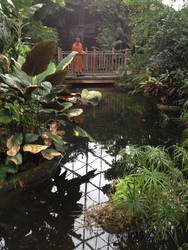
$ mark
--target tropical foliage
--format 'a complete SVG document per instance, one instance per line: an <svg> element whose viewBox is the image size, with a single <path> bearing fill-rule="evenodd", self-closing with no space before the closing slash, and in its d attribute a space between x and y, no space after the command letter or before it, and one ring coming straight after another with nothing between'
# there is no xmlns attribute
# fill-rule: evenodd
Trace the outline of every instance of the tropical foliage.
<svg viewBox="0 0 188 250"><path fill-rule="evenodd" d="M35 2L34 0L28 0L27 2L18 0L9 1L5 0L2 0L0 6L0 18L1 22L0 31L0 53L6 54L9 58L12 57L16 58L20 55L25 55L29 48L28 46L32 45L36 42L46 39L51 39L57 43L58 38L57 36L57 32L53 29L44 26L39 22L36 21L35 14L38 10L42 8L46 3L42 2L42 3ZM59 5L64 6L64 1L53 1L54 3L58 2Z"/></svg>
<svg viewBox="0 0 188 250"><path fill-rule="evenodd" d="M159 100L165 104L182 105L187 98L187 94L185 84L186 74L188 69L187 52L188 41L187 26L187 7L182 8L181 10L177 11L170 7L163 5L159 0L149 1L146 0L141 2L135 1L124 1L129 11L129 24L131 28L131 35L129 39L129 62L127 66L128 72L132 72L130 76L125 76L124 83L120 84L128 87L130 82L130 81L134 82L133 87L134 88L133 93L143 90L144 93L153 96L159 96ZM138 71L136 76L134 72L136 68Z"/></svg>
<svg viewBox="0 0 188 250"><path fill-rule="evenodd" d="M64 89L60 90L55 90L52 85L62 83L67 72L64 69L72 60L76 52L71 53L68 57L62 60L57 67L51 61L55 52L55 43L51 41L45 40L35 45L27 54L26 60L20 56L18 62L14 61L13 74L1 74L2 81L0 88L1 97L0 106L1 151L1 169L0 167L1 178L5 178L10 173L15 173L19 170L18 166L21 166L26 163L25 153L28 152L35 154L41 153L44 158L50 160L57 156L63 155L57 149L58 146L63 147L66 143L63 138L65 132L64 130L67 124L71 124L71 118L78 116L82 113L82 109L74 107L73 103L69 102L68 98L72 97L71 93ZM77 136L82 135L87 136L87 133L82 131L78 126L77 129L82 132L77 132ZM78 130L73 130L72 124L72 134Z"/></svg>
<svg viewBox="0 0 188 250"><path fill-rule="evenodd" d="M184 231L187 225L187 177L187 168L188 164L187 155L187 148L182 146L175 146L173 157L165 148L146 146L141 147L131 146L128 152L127 148L120 151L121 156L120 163L124 171L121 178L112 190L112 193L109 202L106 204L95 207L91 209L91 213L88 214L93 218L108 231L117 233L124 232L132 233L137 232L143 234L146 238L153 234L154 240L163 240L171 237L178 243L177 235L180 231Z"/></svg>
<svg viewBox="0 0 188 250"><path fill-rule="evenodd" d="M101 20L101 24L99 29L99 33L97 37L97 41L100 47L106 50L110 50L113 48L119 49L123 49L127 46L129 38L130 33L130 29L128 25L129 21L128 13L128 9L126 5L124 4L122 0L110 0L112 1L107 0L103 0L101 1L96 1L97 11L102 14L100 15L102 16Z"/></svg>

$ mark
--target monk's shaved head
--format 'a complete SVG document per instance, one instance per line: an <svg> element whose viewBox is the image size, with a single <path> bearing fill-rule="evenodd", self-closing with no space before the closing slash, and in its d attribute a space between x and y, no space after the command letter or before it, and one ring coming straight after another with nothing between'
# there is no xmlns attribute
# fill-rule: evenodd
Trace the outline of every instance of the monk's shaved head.
<svg viewBox="0 0 188 250"><path fill-rule="evenodd" d="M80 38L78 37L77 36L75 40L78 44L80 42Z"/></svg>

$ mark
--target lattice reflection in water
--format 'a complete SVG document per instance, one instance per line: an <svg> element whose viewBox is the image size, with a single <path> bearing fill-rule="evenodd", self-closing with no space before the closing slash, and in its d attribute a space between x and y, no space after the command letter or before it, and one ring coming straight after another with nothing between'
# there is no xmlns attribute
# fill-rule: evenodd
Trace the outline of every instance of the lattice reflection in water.
<svg viewBox="0 0 188 250"><path fill-rule="evenodd" d="M84 213L85 210L95 203L108 201L108 197L102 192L102 187L108 183L104 178L104 171L108 169L109 165L106 164L104 160L108 162L112 162L113 158L109 155L101 145L95 145L94 155L88 151L83 155L79 155L75 161L71 163L67 163L65 167L68 171L67 175L69 180L76 177L82 176L95 169L97 175L93 178L87 183L81 185L80 189L82 193L82 196L79 202L83 205L83 213L80 217L75 220L74 225L74 234L71 235L74 243L76 250L89 250L87 249L96 250L102 249L105 250L110 250L117 249L113 246L113 242L117 240L115 236L112 236L105 232L99 227L95 227L92 232L87 229L86 224L86 217ZM88 147L93 149L94 144L89 143ZM99 157L94 156L96 155Z"/></svg>

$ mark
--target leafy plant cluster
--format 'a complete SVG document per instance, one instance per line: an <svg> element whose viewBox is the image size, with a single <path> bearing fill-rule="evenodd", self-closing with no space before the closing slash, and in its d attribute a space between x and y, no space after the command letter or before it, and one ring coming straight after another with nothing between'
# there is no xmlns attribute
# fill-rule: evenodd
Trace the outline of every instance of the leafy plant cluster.
<svg viewBox="0 0 188 250"><path fill-rule="evenodd" d="M77 52L73 52L66 58L61 61L57 66L51 62L55 52L55 42L48 40L44 40L33 47L27 54L26 60L21 56L14 63L12 74L1 74L2 81L0 85L0 92L1 96L0 103L0 130L1 150L0 157L1 161L0 172L0 179L4 179L8 174L20 171L21 166L24 166L29 158L28 152L34 154L41 153L44 158L50 160L57 156L62 156L63 148L66 143L63 137L65 134L65 127L68 126L72 127L72 132L77 136L82 135L87 138L87 133L77 126L73 131L72 118L78 116L82 113L82 109L76 107L76 104L71 103L68 99L73 97L71 93L63 88L62 90L56 90L55 85L62 83L67 73L64 69L70 63Z"/></svg>
<svg viewBox="0 0 188 250"><path fill-rule="evenodd" d="M147 240L154 240L154 243L172 239L178 248L181 244L181 236L187 232L187 212L188 206L187 202L188 172L188 157L187 152L188 148L187 113L187 102L185 102L181 116L185 126L181 143L166 148L149 146L140 146L128 145L119 151L119 160L111 169L106 171L106 178L111 179L114 175L115 182L112 184L109 195L109 201L103 205L99 204L91 209L88 213L89 220L95 220L107 231L111 233L127 233L129 238L135 235L139 235Z"/></svg>
<svg viewBox="0 0 188 250"><path fill-rule="evenodd" d="M187 155L187 148L182 146L176 146L172 155L169 151L159 147L144 146L142 147L130 146L130 150L124 149L120 152L122 158L120 159L124 173L123 177L118 182L115 186L115 190L111 195L109 202L103 206L95 207L92 211L94 219L108 231L112 231L117 233L124 232L132 233L139 232L144 234L145 236L153 234L154 240L163 240L169 237L175 240L178 245L178 233L187 229L187 173L188 160Z"/></svg>
<svg viewBox="0 0 188 250"><path fill-rule="evenodd" d="M119 49L123 49L127 46L130 33L130 29L128 25L129 21L128 13L128 9L122 0L110 0L112 1L107 0L103 0L101 1L96 1L97 11L102 14L102 18L99 29L99 33L97 37L97 42L101 48L105 49L106 50L110 50L113 48Z"/></svg>
<svg viewBox="0 0 188 250"><path fill-rule="evenodd" d="M125 86L130 82L134 82L131 87L137 91L143 89L144 93L153 96L157 96L161 97L161 91L164 92L167 104L182 105L187 97L185 87L186 74L188 69L187 50L188 43L187 36L188 38L187 29L187 7L182 8L181 10L177 11L170 7L163 5L159 0L149 1L145 0L141 2L136 1L124 1L129 11L129 24L131 28L131 35L129 39L129 45L130 51L129 62L127 66L128 71L132 72L132 75L128 76L128 81L125 76ZM151 71L150 78L143 78L143 74L147 74L148 69ZM135 68L139 70L140 80L138 80L139 76L135 76L134 72ZM167 91L163 91L165 87Z"/></svg>
<svg viewBox="0 0 188 250"><path fill-rule="evenodd" d="M49 39L54 41L57 43L58 38L57 33L54 29L43 26L39 21L37 22L34 14L46 4L43 0L43 3L38 3L32 0L25 1L15 0L12 1L2 0L0 7L0 18L1 22L0 29L0 53L4 54L10 58L16 58L20 55L25 56L30 47L35 43L45 39ZM58 4L64 5L64 1L58 1ZM57 2L56 0L52 2Z"/></svg>

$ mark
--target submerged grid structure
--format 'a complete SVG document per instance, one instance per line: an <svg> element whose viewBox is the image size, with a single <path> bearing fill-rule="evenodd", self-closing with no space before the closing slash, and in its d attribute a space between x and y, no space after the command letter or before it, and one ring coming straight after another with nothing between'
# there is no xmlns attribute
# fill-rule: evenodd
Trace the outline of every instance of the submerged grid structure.
<svg viewBox="0 0 188 250"><path fill-rule="evenodd" d="M112 161L112 157L106 153L104 149L101 145L97 145L93 153L87 152L83 155L79 155L75 161L71 163L66 164L67 176L69 180L76 177L82 176L95 169L96 169L96 173L95 177L88 182L81 185L80 190L82 192L82 196L79 202L83 205L83 213L80 217L75 220L74 225L74 233L70 233L75 246L75 250L101 250L99 249L107 250L111 250L118 249L112 244L117 241L117 238L103 231L101 227L94 226L91 232L86 226L86 216L84 211L94 204L104 202L108 200L107 196L102 192L102 187L108 183L104 178L103 172L109 168L109 165L106 163ZM92 142L87 145L93 149Z"/></svg>

